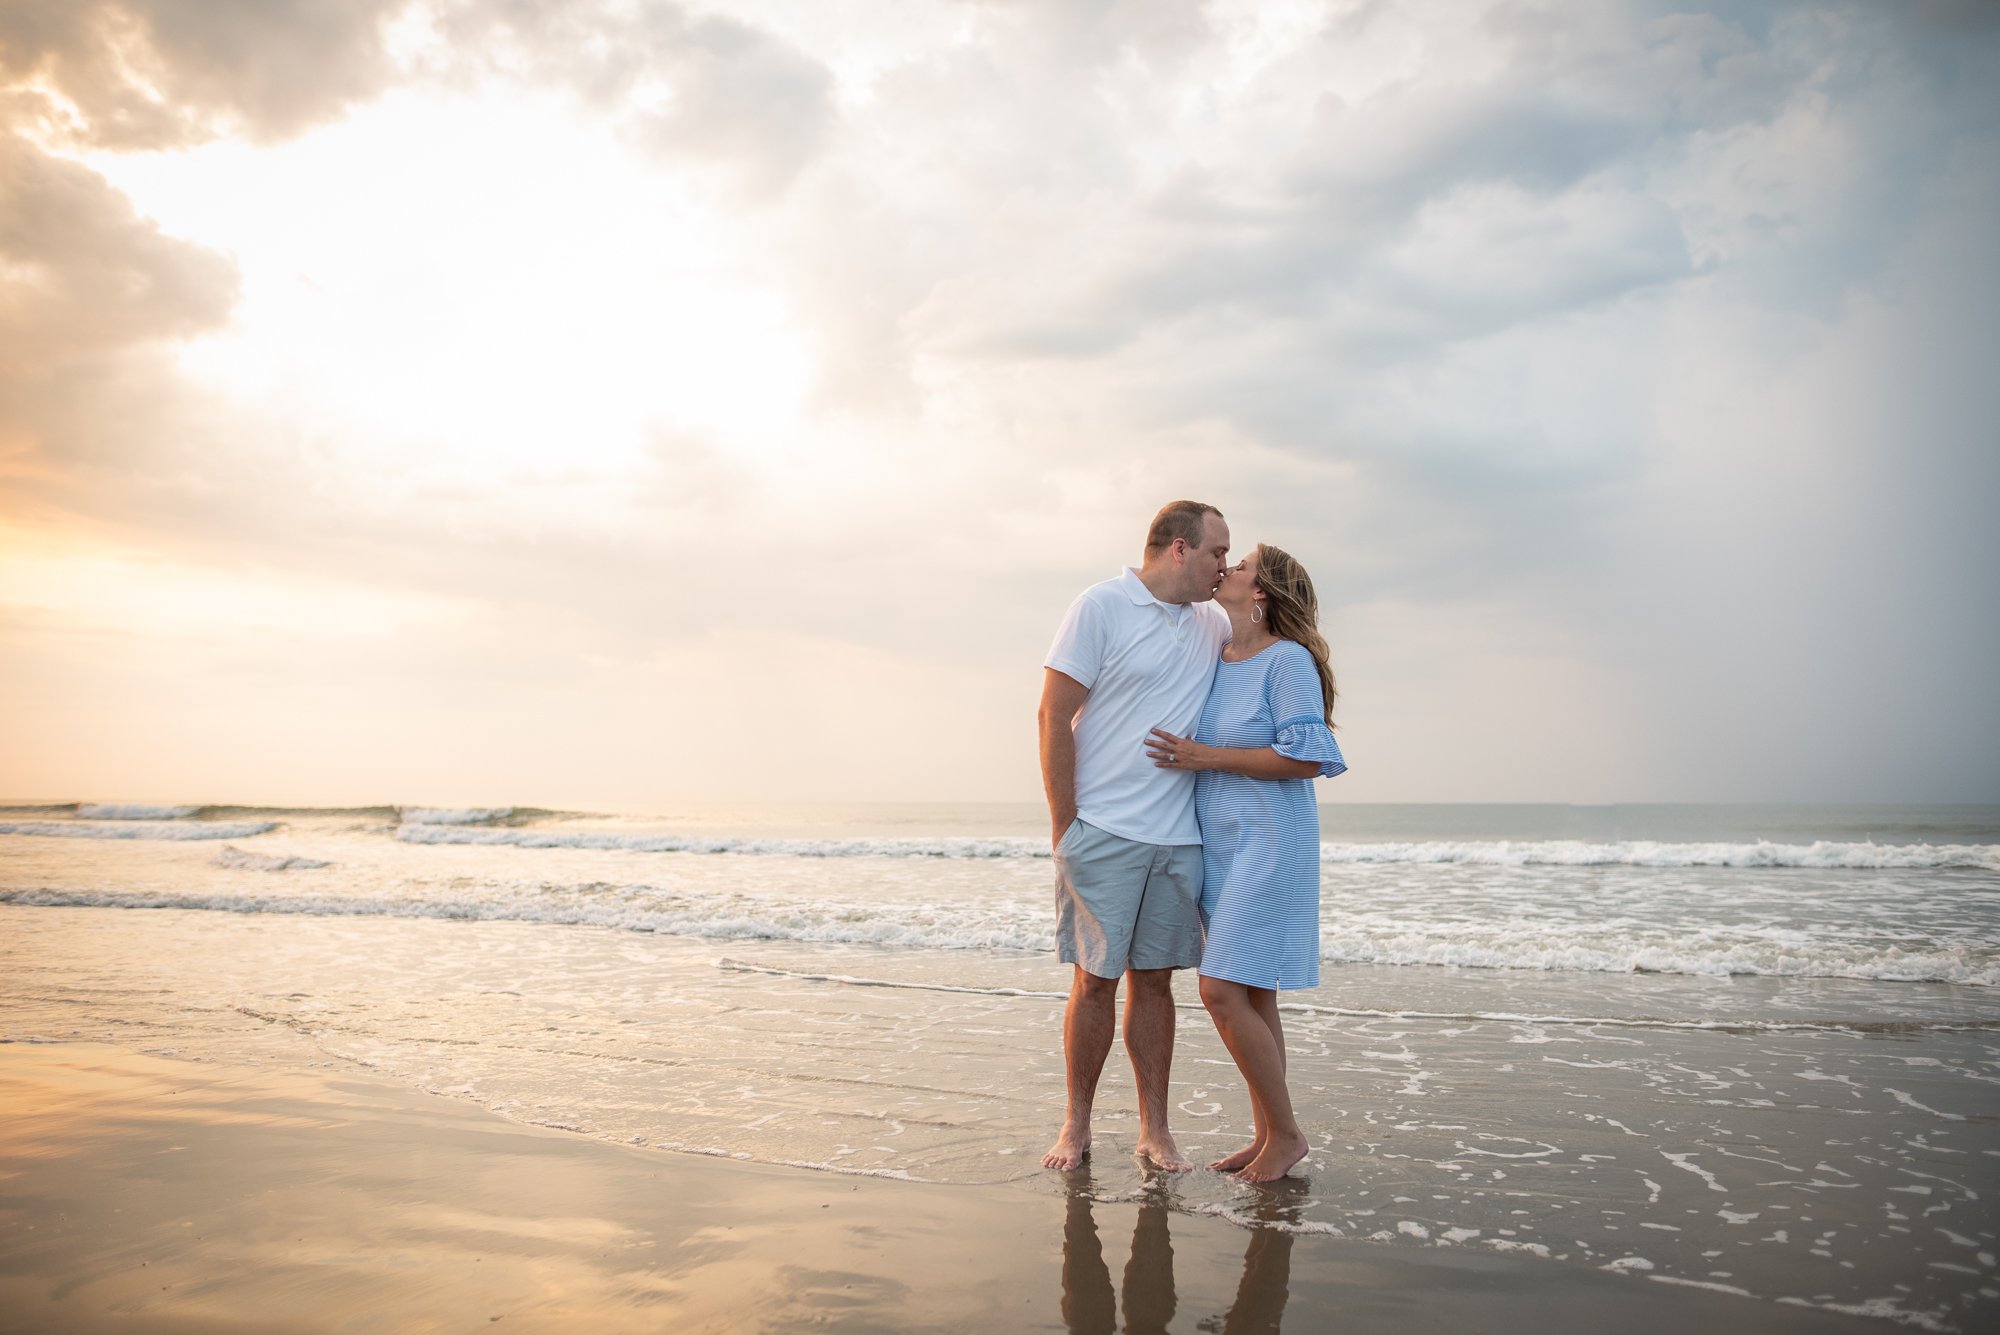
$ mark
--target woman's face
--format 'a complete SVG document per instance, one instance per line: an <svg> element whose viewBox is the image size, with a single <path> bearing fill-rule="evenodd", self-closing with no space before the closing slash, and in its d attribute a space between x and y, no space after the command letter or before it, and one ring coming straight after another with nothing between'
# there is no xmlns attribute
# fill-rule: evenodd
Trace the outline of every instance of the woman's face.
<svg viewBox="0 0 2000 1335"><path fill-rule="evenodd" d="M1257 554L1254 548L1241 561L1227 570L1215 594L1215 600L1226 609L1247 610L1253 603L1262 601L1262 594L1256 590Z"/></svg>

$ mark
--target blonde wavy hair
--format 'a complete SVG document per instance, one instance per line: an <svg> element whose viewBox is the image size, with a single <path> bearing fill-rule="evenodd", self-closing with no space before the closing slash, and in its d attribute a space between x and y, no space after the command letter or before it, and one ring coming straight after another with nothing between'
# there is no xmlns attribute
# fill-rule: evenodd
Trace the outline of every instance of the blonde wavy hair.
<svg viewBox="0 0 2000 1335"><path fill-rule="evenodd" d="M1265 621L1273 635L1302 644L1312 656L1321 681L1327 726L1333 727L1333 708L1337 693L1328 644L1318 627L1319 607L1314 586L1302 565L1288 553L1268 544L1259 544L1255 549L1257 557L1255 585L1265 596Z"/></svg>

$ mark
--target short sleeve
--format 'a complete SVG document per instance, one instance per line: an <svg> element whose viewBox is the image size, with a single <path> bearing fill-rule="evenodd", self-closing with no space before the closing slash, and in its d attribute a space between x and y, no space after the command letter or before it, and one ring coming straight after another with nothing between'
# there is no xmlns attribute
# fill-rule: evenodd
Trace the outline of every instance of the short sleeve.
<svg viewBox="0 0 2000 1335"><path fill-rule="evenodd" d="M1068 675L1086 688L1093 686L1103 666L1105 643L1104 613L1086 593L1071 603L1043 665Z"/></svg>
<svg viewBox="0 0 2000 1335"><path fill-rule="evenodd" d="M1316 666L1309 651L1300 646L1293 650L1284 650L1273 664L1266 682L1267 697L1276 731L1272 748L1283 757L1319 764L1319 777L1335 777L1348 769L1335 737L1324 720L1324 694Z"/></svg>

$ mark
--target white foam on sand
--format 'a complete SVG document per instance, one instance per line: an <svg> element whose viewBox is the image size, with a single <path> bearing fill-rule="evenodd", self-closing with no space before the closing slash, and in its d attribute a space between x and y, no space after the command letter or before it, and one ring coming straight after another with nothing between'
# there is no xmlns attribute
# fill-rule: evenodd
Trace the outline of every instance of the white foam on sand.
<svg viewBox="0 0 2000 1335"><path fill-rule="evenodd" d="M330 862L294 855L268 855L242 850L227 844L213 859L214 865L227 868L276 872L303 869L321 869L330 866Z"/></svg>
<svg viewBox="0 0 2000 1335"><path fill-rule="evenodd" d="M1626 921L1568 923L1530 920L1493 922L1369 922L1360 914L1333 918L1321 935L1321 958L1337 962L1600 973L1658 973L1709 976L1834 977L1904 982L1940 982L1986 986L2000 985L2000 958L1990 944L1973 940L1893 941L1859 936L1844 940L1789 925L1744 925L1695 932Z"/></svg>

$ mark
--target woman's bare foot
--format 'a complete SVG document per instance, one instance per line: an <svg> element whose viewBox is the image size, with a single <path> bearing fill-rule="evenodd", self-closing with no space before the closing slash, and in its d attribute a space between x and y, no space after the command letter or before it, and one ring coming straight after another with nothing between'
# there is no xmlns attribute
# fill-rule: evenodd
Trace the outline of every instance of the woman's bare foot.
<svg viewBox="0 0 2000 1335"><path fill-rule="evenodd" d="M1236 1173L1252 1162L1264 1147L1264 1143L1260 1138L1244 1148L1224 1157L1211 1162L1208 1166L1213 1170L1228 1173Z"/></svg>
<svg viewBox="0 0 2000 1335"><path fill-rule="evenodd" d="M1286 1176L1294 1166L1304 1159L1309 1151L1309 1144L1301 1133L1288 1137L1273 1136L1260 1153L1246 1166L1235 1174L1238 1180L1253 1183L1274 1182Z"/></svg>
<svg viewBox="0 0 2000 1335"><path fill-rule="evenodd" d="M1156 1168L1167 1172L1176 1173L1191 1171L1194 1166L1179 1149L1170 1133L1162 1132L1155 1135L1143 1135L1136 1148L1137 1155L1143 1160Z"/></svg>
<svg viewBox="0 0 2000 1335"><path fill-rule="evenodd" d="M1071 1171L1080 1167L1089 1156L1091 1141L1088 1125L1074 1126L1066 1122L1056 1142L1043 1157L1042 1162L1045 1167L1061 1171Z"/></svg>

